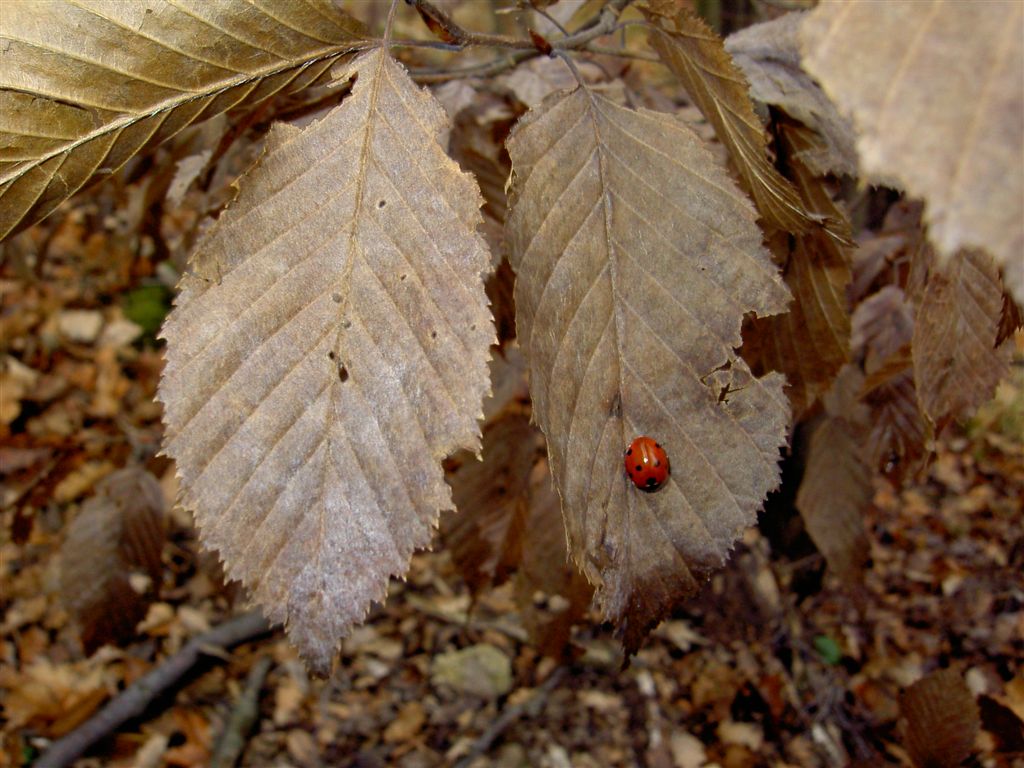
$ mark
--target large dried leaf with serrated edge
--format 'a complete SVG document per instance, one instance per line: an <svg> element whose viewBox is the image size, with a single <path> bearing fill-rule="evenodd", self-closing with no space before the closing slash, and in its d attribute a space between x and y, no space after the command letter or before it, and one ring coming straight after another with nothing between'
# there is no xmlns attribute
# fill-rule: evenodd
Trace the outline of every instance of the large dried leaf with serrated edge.
<svg viewBox="0 0 1024 768"><path fill-rule="evenodd" d="M243 103L255 103L283 90L300 88L318 79L339 55L354 48L365 34L360 24L325 0L267 0L261 3L216 3L193 0L172 3L160 0L96 0L82 4L52 0L20 0L3 4L0 25L0 239L45 217L62 201L88 183L109 176L140 151L170 137L186 127Z"/></svg>
<svg viewBox="0 0 1024 768"><path fill-rule="evenodd" d="M1009 372L1010 345L996 346L1004 304L998 268L986 253L969 250L945 265L933 262L930 266L916 315L912 345L913 366L916 389L924 413L936 424L948 418L961 418L992 397L996 386Z"/></svg>
<svg viewBox="0 0 1024 768"><path fill-rule="evenodd" d="M795 297L788 312L781 315L754 319L745 325L743 355L754 371L776 370L787 375L787 392L793 405L795 419L799 419L831 385L838 371L849 359L850 318L846 298L846 290L851 278L849 249L841 242L849 239L849 225L844 214L832 200L822 180L816 176L798 159L801 149L821 144L814 133L798 125L785 123L780 126L780 136L790 157L790 167L802 200L808 208L829 218L841 238L836 238L821 228L815 228L801 235L775 239L792 247L785 255L784 279Z"/></svg>
<svg viewBox="0 0 1024 768"><path fill-rule="evenodd" d="M805 66L854 123L862 172L867 181L894 184L925 200L929 235L942 257L952 257L963 248L985 248L1003 268L1007 289L1019 302L1024 300L1024 129L1024 3L1012 0L978 3L931 0L889 0L885 2L822 2L803 22L800 34Z"/></svg>
<svg viewBox="0 0 1024 768"><path fill-rule="evenodd" d="M240 195L202 242L163 332L169 343L159 397L165 403L166 451L177 460L183 505L194 511L205 544L220 551L230 577L243 581L271 620L285 623L291 639L314 669L325 673L341 636L385 594L389 575L404 574L413 550L428 544L440 510L452 506L440 461L458 449L478 450L481 403L488 388L488 346L495 339L481 279L491 260L477 232L481 199L473 180L459 171L436 141L447 119L440 105L383 52L373 51L352 62L342 75L357 78L351 97L305 130L279 125L270 134L265 158L243 181Z"/></svg>
<svg viewBox="0 0 1024 768"><path fill-rule="evenodd" d="M861 445L846 420L827 416L815 429L810 439L806 468L796 499L796 504L810 536L832 570L845 580L854 580L859 577L868 553L869 546L864 524L864 514L873 494L870 471L861 456Z"/></svg>
<svg viewBox="0 0 1024 768"><path fill-rule="evenodd" d="M709 122L714 126L717 136L728 149L743 182L750 192L761 215L771 226L794 233L807 231L813 223L792 186L770 163L767 156L767 138L763 125L754 111L745 77L726 52L722 40L698 17L675 0L649 0L640 9L652 26L648 34L650 43L665 64L681 82Z"/></svg>
<svg viewBox="0 0 1024 768"><path fill-rule="evenodd" d="M817 133L823 141L799 150L798 156L815 174L838 173L856 176L857 165L852 124L841 116L816 82L801 68L798 33L803 13L789 13L772 20L750 26L730 35L724 42L725 48L750 82L751 94L758 101L778 107Z"/></svg>
<svg viewBox="0 0 1024 768"><path fill-rule="evenodd" d="M113 473L98 484L95 496L86 501L69 526L61 550L61 570L60 579L62 599L80 626L82 642L88 654L106 643L122 644L131 637L138 622L144 617L152 592L148 595L132 586L130 578L133 571L145 575L151 588L158 588L162 571L161 550L164 539L163 521L164 499L158 482L148 472L132 467Z"/></svg>
<svg viewBox="0 0 1024 768"><path fill-rule="evenodd" d="M516 283L518 338L529 363L535 418L547 436L552 473L561 496L571 555L597 589L604 615L620 627L628 653L636 650L646 630L697 589L702 577L723 563L737 535L749 524L766 493L778 483L778 451L785 438L789 409L777 373L756 380L736 352L743 313L779 313L789 297L763 247L751 205L691 130L666 114L626 109L584 88L553 96L523 118L508 142L513 164L512 207L508 225ZM629 441L643 433L657 438L668 451L673 475L656 494L638 491L624 472L622 455Z"/></svg>

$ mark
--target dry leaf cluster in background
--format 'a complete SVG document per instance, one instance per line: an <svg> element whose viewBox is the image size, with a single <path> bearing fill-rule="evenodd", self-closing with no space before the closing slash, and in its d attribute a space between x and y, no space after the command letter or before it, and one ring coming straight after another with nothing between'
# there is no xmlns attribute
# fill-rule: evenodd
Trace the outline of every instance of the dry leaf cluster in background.
<svg viewBox="0 0 1024 768"><path fill-rule="evenodd" d="M81 765L772 765L1008 765L1024 757L1024 542L1020 532L1024 487L1024 49L1019 2L837 3L786 13L774 2L693 4L680 0L521 3L502 10L476 2L342 3L73 2L25 0L0 13L0 473L3 486L2 765L64 765L91 749ZM623 449L642 433L660 440L672 462L664 488L645 494L623 472ZM287 635L272 634L250 602Z"/></svg>

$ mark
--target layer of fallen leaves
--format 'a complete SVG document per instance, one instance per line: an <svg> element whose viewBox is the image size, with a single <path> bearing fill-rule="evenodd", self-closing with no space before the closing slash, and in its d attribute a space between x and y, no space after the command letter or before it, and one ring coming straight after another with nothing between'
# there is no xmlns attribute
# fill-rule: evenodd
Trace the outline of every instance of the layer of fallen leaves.
<svg viewBox="0 0 1024 768"><path fill-rule="evenodd" d="M143 720L114 735L78 766L188 766L206 763L250 669L262 657L274 661L260 697L259 720L241 765L305 764L429 766L451 764L470 754L494 722L513 707L519 714L473 765L718 764L832 766L857 758L870 764L904 765L918 747L901 723L921 721L906 691L956 660L949 684L966 688L978 710L978 733L971 748L980 760L1008 766L1023 749L1024 678L1012 676L1022 652L1024 543L1019 528L1024 493L1024 384L1017 375L962 433L942 445L922 481L902 489L878 485L865 517L871 556L862 591L848 592L834 576L808 588L800 563L790 563L754 530L747 533L730 565L713 579L702 597L664 623L624 672L619 644L593 618L568 632L576 650L567 672L552 681L559 662L539 655L530 622L564 622L566 603L559 595L535 590L524 603L518 573L506 586L472 595L446 552L415 556L407 582L393 584L391 599L344 643L339 675L327 682L312 679L281 635L233 651L225 664L206 668ZM5 338L33 388L10 401L18 414L6 424L3 458L3 609L0 644L4 760L20 766L96 712L105 701L237 608L210 558L200 555L190 519L171 509L152 608L124 645L83 654L78 627L60 601L59 552L69 525L105 475L157 450L160 428L152 401L158 367L155 349L126 324L120 301L157 266L127 246L124 273L92 269L86 243L119 241L85 206L30 240L27 232L3 268ZM521 366L510 353L487 413L494 420L525 406ZM166 461L144 461L170 502L177 489ZM50 249L37 277L20 269L29 242ZM106 381L115 382L120 399L112 415L101 415ZM542 462L530 484L550 488ZM80 237L84 221L95 236Z"/></svg>

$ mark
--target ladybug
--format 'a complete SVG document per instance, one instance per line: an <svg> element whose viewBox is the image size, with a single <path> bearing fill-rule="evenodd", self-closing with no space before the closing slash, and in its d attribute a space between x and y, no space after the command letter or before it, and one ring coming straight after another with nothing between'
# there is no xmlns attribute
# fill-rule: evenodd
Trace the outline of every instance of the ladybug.
<svg viewBox="0 0 1024 768"><path fill-rule="evenodd" d="M647 436L639 436L634 439L625 451L624 462L626 472L636 487L647 492L652 492L658 490L668 478L670 471L669 459L663 447L652 438Z"/></svg>

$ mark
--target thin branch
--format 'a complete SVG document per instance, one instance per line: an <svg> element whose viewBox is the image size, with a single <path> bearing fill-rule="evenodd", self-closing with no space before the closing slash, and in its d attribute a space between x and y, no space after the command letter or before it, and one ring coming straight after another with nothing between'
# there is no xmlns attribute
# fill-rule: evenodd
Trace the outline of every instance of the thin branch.
<svg viewBox="0 0 1024 768"><path fill-rule="evenodd" d="M526 699L505 709L492 724L473 744L466 755L456 764L454 768L466 768L478 758L487 752L498 737L529 710L538 708L544 701L553 689L557 687L567 673L567 667L559 667Z"/></svg>
<svg viewBox="0 0 1024 768"><path fill-rule="evenodd" d="M113 732L127 721L142 714L154 699L178 682L202 657L220 658L210 650L228 648L255 638L270 631L269 625L260 613L254 611L231 619L215 628L190 640L181 650L127 688L90 719L68 734L54 742L35 764L35 768L65 768L96 742Z"/></svg>
<svg viewBox="0 0 1024 768"><path fill-rule="evenodd" d="M568 37L570 33L568 31L563 25L544 8L540 6L531 6L530 9L539 14L559 30L564 37Z"/></svg>
<svg viewBox="0 0 1024 768"><path fill-rule="evenodd" d="M515 67L523 61L542 55L531 40L527 49L517 50L510 55L496 60L458 69L434 69L412 70L411 75L418 83L429 84L446 82L451 80L474 77L489 77ZM602 8L600 15L577 32L567 37L551 41L552 48L556 51L585 49L587 45L596 39L612 32L618 24L618 14L632 0L613 0Z"/></svg>
<svg viewBox="0 0 1024 768"><path fill-rule="evenodd" d="M240 695L222 732L210 760L210 768L233 768L244 751L247 738L259 716L259 695L268 672L272 664L272 659L268 656L262 656L253 665L248 675L244 691Z"/></svg>
<svg viewBox="0 0 1024 768"><path fill-rule="evenodd" d="M516 49L531 50L536 48L531 40L521 39L466 30L455 22L451 17L427 0L407 0L416 8L427 27L444 42L464 47L477 46L495 46Z"/></svg>

